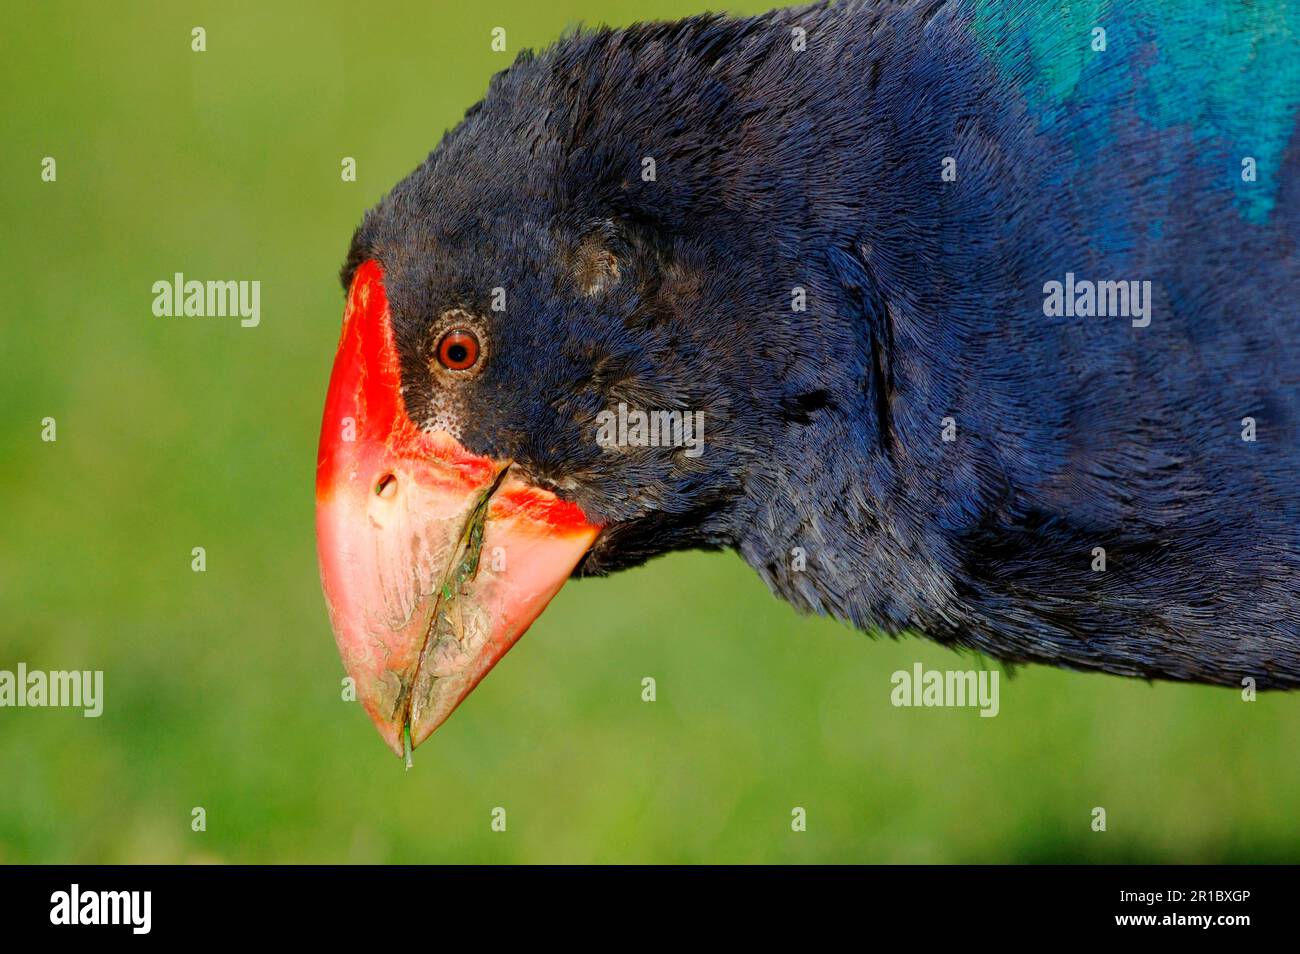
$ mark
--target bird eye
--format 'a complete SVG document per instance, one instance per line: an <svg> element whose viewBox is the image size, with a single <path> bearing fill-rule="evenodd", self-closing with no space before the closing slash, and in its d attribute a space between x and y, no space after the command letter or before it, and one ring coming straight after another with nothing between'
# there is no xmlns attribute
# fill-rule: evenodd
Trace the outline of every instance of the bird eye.
<svg viewBox="0 0 1300 954"><path fill-rule="evenodd" d="M464 371L472 367L478 360L480 348L477 337L470 331L462 329L456 329L446 333L439 341L436 352L438 361L444 368L454 371Z"/></svg>

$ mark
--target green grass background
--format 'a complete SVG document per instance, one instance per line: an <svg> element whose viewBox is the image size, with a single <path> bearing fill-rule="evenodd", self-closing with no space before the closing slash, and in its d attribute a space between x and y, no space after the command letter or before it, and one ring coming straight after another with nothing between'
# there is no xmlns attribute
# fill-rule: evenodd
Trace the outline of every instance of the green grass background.
<svg viewBox="0 0 1300 954"><path fill-rule="evenodd" d="M876 641L827 620L803 618L774 598L735 555L678 554L611 579L570 583L521 643L403 771L355 704L340 701L341 672L319 589L313 538L313 476L319 415L343 305L336 274L360 213L417 164L521 47L544 45L577 21L622 23L699 12L692 1L494 0L489 3L14 3L0 38L5 110L0 220L3 224L3 368L0 383L0 668L103 669L106 711L97 721L68 710L0 709L0 862L660 862L1295 861L1300 853L1300 695L1243 703L1236 692L1025 668L1002 686L1001 715L891 707L889 674L912 665L966 668L980 663L920 641ZM150 285L181 270L189 277L261 280L262 325L245 330L233 319L154 318ZM489 50L491 27L507 27L510 53ZM357 158L359 182L340 181L341 157ZM191 27L207 28L207 53L190 52ZM58 182L40 181L41 157L57 158ZM42 417L57 418L58 442L40 441ZM1090 830L1092 807L1106 807L1109 831ZM641 702L642 677L657 679L658 702ZM207 548L207 572L190 571L193 546ZM207 809L207 832L190 830L192 807ZM807 832L791 831L792 807L807 809ZM494 807L507 808L507 832L489 828Z"/></svg>

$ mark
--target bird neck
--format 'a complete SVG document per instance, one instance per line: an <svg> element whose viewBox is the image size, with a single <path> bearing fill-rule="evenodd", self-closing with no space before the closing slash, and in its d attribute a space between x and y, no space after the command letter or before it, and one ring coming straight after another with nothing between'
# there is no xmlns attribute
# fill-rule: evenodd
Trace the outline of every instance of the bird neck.
<svg viewBox="0 0 1300 954"><path fill-rule="evenodd" d="M942 593L948 588L922 556L923 545L892 520L888 491L889 461L855 425L860 408L833 407L817 415L818 427L793 425L751 467L744 479L745 491L731 514L732 545L777 595L805 611L829 615L860 629L899 632L929 613L919 598Z"/></svg>

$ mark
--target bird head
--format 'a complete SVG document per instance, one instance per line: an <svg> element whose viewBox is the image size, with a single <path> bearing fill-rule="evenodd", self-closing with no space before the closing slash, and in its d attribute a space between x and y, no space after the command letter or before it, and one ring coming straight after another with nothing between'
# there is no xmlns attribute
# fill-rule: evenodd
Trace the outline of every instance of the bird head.
<svg viewBox="0 0 1300 954"><path fill-rule="evenodd" d="M832 318L814 324L789 306L801 251L791 236L774 235L762 202L743 215L724 195L736 175L718 166L745 154L734 142L712 154L715 132L740 135L735 105L700 85L699 134L683 124L666 93L704 82L688 60L674 77L658 71L633 49L619 50L601 79L643 103L660 164L651 174L633 130L601 95L579 93L608 35L583 36L496 76L487 96L420 166L365 215L341 273L348 300L322 426L317 482L319 551L324 587L339 648L362 702L391 748L400 753L405 727L416 746L440 724L523 632L570 575L602 575L675 549L736 547L741 526L769 525L738 506L747 498L788 497L767 479L773 456L837 388L853 396L861 391L852 332ZM808 360L801 343L844 360ZM758 548L745 556L761 568L770 558ZM815 462L819 452L805 443L797 458Z"/></svg>
<svg viewBox="0 0 1300 954"><path fill-rule="evenodd" d="M573 225L515 214L466 222L457 203L412 202L411 191L433 187L442 178L419 173L369 214L356 235L343 276L348 298L322 423L317 472L317 531L322 580L338 647L364 707L395 753L428 737L522 634L572 573L600 575L677 547L721 545L729 502L737 492L740 456L734 445L738 367L707 358L713 331L705 324L686 321L661 298L667 277L652 243L607 218Z"/></svg>
<svg viewBox="0 0 1300 954"><path fill-rule="evenodd" d="M357 266L347 269L348 301L323 417L317 475L317 529L323 583L339 648L363 704L391 748L401 753L408 726L412 746L426 739L528 627L576 567L597 575L690 542L707 544L708 514L722 511L734 480L722 454L705 454L706 422L718 409L718 383L670 343L669 329L628 327L635 310L608 286L627 277L612 250L589 241L568 257L553 247L554 264L493 273L474 244L438 243L439 253L425 258L369 241L362 230Z"/></svg>

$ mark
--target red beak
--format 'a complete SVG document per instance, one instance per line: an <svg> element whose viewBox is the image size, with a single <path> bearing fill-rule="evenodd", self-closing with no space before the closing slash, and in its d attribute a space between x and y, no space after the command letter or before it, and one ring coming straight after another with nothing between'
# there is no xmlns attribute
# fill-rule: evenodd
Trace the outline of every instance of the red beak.
<svg viewBox="0 0 1300 954"><path fill-rule="evenodd" d="M599 531L577 507L519 479L506 462L473 455L446 433L420 431L407 416L400 390L400 371L380 264L369 260L357 270L349 295L325 407L317 462L317 540L323 587L338 647L348 674L355 680L358 698L393 752L404 754L404 731L409 727L411 747L417 746L435 730L524 632L566 580Z"/></svg>

